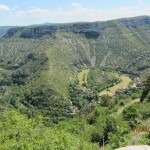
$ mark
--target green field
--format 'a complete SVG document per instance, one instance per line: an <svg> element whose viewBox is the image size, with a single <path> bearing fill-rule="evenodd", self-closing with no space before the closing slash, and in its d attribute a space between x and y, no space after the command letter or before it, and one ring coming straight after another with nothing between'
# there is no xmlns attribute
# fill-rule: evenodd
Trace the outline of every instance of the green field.
<svg viewBox="0 0 150 150"><path fill-rule="evenodd" d="M79 84L82 85L83 83L87 83L87 76L90 70L88 69L84 70L82 70L82 71L78 73Z"/></svg>
<svg viewBox="0 0 150 150"><path fill-rule="evenodd" d="M119 76L117 73L114 73L112 74L121 80L121 82L117 84L112 87L108 88L108 89L103 91L99 93L99 96L106 95L113 96L116 92L117 90L122 89L127 87L132 80L128 76L124 75ZM87 83L87 77L90 70L91 69L85 69L87 70L82 70L82 71L78 73L79 84L82 85L83 83Z"/></svg>
<svg viewBox="0 0 150 150"><path fill-rule="evenodd" d="M131 77L130 79L129 77L125 75L121 75L120 78L118 74L115 75L119 77L118 78L122 81L120 83L115 85L107 90L105 90L99 93L100 96L105 95L113 96L117 90L122 89L127 87L132 80L131 81Z"/></svg>

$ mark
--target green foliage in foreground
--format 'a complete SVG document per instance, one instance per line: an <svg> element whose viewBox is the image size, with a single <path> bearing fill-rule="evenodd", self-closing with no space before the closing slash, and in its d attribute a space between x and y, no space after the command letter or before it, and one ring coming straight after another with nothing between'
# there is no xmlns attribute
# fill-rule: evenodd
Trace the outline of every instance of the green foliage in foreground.
<svg viewBox="0 0 150 150"><path fill-rule="evenodd" d="M40 115L38 115L33 119L29 119L25 116L20 114L17 110L7 110L1 107L0 126L0 149L35 149L68 150L79 150L77 149L86 150L98 150L100 146L109 142L110 141L110 137L117 133L118 137L122 133L122 137L129 131L125 127L126 132L122 132L119 126L119 122L112 117L109 116L109 112L108 108L94 107L90 114L83 118L75 118L67 122L65 121L60 122L58 125L53 125L49 127L44 126L42 122L44 118ZM113 143L113 141L110 142Z"/></svg>
<svg viewBox="0 0 150 150"><path fill-rule="evenodd" d="M58 130L54 128L45 127L42 123L42 118L39 114L36 119L29 119L18 112L14 110L10 110L6 111L4 110L0 117L0 149L12 149L10 150L16 149L20 150L27 149L29 150L38 149L61 150L79 150L77 149L87 150L87 149L91 150L95 149L96 150L98 149L98 145L93 143L88 142L80 138L79 136L77 137L66 131L62 129Z"/></svg>
<svg viewBox="0 0 150 150"><path fill-rule="evenodd" d="M130 122L132 122L135 117L139 119L141 124L143 120L147 120L150 116L150 112L148 108L150 103L138 103L124 109L122 117L111 114L112 110L108 107L102 107L97 104L93 105L91 109L86 115L81 112L82 115L74 118L67 121L61 121L57 124L46 124L49 126L45 126L43 123L47 119L42 117L42 115L38 114L35 115L34 118L30 119L23 115L19 111L13 110L15 109L0 108L1 115L0 116L0 149L19 149L17 150L24 149L39 149L62 150L97 150L104 145L105 145L106 150L111 150L119 147L126 146L131 137L129 136L132 131L130 126ZM145 144L149 144L149 134L145 134L141 143ZM139 116L137 116L137 111L138 113Z"/></svg>

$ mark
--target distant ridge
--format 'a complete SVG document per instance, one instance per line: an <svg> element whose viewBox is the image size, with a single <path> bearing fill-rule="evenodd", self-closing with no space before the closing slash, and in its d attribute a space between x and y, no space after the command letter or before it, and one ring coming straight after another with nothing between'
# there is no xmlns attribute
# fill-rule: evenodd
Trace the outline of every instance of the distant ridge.
<svg viewBox="0 0 150 150"><path fill-rule="evenodd" d="M13 28L15 26L0 26L0 37L4 36L10 28Z"/></svg>
<svg viewBox="0 0 150 150"><path fill-rule="evenodd" d="M16 33L19 31L21 32L20 35L21 38L39 38L47 34L52 35L57 32L71 32L79 34L84 34L87 38L91 37L96 38L99 36L101 31L104 30L109 27L114 27L123 26L127 28L131 28L129 27L135 28L138 26L145 24L150 24L150 17L148 16L139 16L141 17L126 18L114 20L99 22L92 22L76 23L58 24L51 24L47 23L39 25L34 25L23 27L13 28L9 30L5 36L6 37L11 37Z"/></svg>

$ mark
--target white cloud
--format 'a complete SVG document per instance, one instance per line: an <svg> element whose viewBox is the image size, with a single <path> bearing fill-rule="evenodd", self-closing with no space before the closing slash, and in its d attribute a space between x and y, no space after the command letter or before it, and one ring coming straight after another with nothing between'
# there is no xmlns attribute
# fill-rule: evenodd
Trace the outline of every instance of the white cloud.
<svg viewBox="0 0 150 150"><path fill-rule="evenodd" d="M0 4L0 11L10 11L10 8L8 6Z"/></svg>
<svg viewBox="0 0 150 150"><path fill-rule="evenodd" d="M71 6L76 7L80 7L81 9L82 5L79 3L74 3L76 2L72 3L71 2Z"/></svg>
<svg viewBox="0 0 150 150"><path fill-rule="evenodd" d="M20 11L19 10L16 14L17 17L27 17L31 18L31 17L35 18L39 18L40 19L39 17L47 17L52 15L52 12L50 10L46 9L35 8L31 8L26 10Z"/></svg>
<svg viewBox="0 0 150 150"><path fill-rule="evenodd" d="M123 7L109 10L105 9L95 9L84 7L81 4L77 3L73 3L71 4L72 8L71 10L65 10L61 9L53 10L36 8L32 8L25 10L16 12L16 16L20 18L29 19L33 19L33 23L34 23L34 19L37 20L52 22L67 22L86 21L102 21L106 20L119 18L126 17L130 17L142 15L150 15L150 7Z"/></svg>

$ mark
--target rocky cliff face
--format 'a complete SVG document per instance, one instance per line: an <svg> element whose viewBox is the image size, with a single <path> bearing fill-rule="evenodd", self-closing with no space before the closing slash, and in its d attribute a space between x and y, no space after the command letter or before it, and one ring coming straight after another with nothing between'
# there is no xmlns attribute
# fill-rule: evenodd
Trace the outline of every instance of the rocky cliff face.
<svg viewBox="0 0 150 150"><path fill-rule="evenodd" d="M9 29L6 35L3 36L6 37L10 38L11 37L16 33L22 30L24 28L20 27L17 27Z"/></svg>
<svg viewBox="0 0 150 150"><path fill-rule="evenodd" d="M99 23L98 24L94 23L84 23L82 24L66 24L62 25L48 26L42 26L31 28L24 28L21 32L20 36L23 38L39 38L47 34L52 35L57 32L71 32L79 34L83 34L88 38L97 38L99 36L100 32L100 30L104 29L105 27L106 29L106 25L102 23L103 24Z"/></svg>
<svg viewBox="0 0 150 150"><path fill-rule="evenodd" d="M124 26L129 27L133 27L134 28L138 26L146 24L150 24L150 17L149 16L145 16L143 17L138 17L134 19L133 18L127 19L123 19L119 20L123 23Z"/></svg>
<svg viewBox="0 0 150 150"><path fill-rule="evenodd" d="M11 26L0 26L0 38L4 36L8 31L10 28L14 28Z"/></svg>
<svg viewBox="0 0 150 150"><path fill-rule="evenodd" d="M79 34L83 34L88 38L98 38L101 33L101 31L109 27L114 27L118 26L118 22L120 25L120 23L126 27L131 27L135 28L138 26L146 24L150 24L150 18L149 16L145 16L143 17L139 17L127 19L122 19L111 21L103 22L85 23L79 23L67 24L49 25L41 26L16 28L10 29L5 36L6 37L11 37L18 32L20 32L20 37L23 38L39 38L47 34L52 35L56 33L57 32L71 32Z"/></svg>

